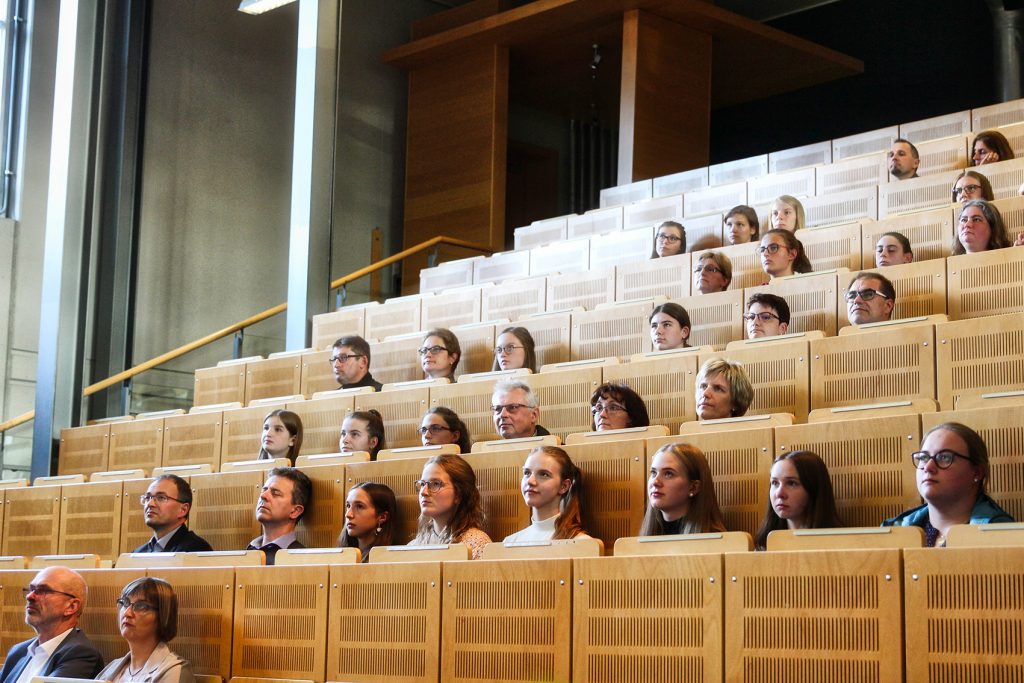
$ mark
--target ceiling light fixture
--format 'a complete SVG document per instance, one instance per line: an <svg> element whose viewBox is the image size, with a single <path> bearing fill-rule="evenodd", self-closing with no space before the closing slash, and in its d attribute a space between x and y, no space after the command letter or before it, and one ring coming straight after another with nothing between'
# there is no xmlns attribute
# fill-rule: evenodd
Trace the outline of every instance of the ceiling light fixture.
<svg viewBox="0 0 1024 683"><path fill-rule="evenodd" d="M257 15L277 8L295 1L296 0L243 0L237 10L250 14Z"/></svg>

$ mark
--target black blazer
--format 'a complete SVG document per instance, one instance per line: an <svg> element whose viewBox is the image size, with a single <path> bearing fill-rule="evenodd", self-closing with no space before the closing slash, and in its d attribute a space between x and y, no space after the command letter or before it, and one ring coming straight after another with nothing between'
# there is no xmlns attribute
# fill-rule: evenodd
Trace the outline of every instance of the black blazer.
<svg viewBox="0 0 1024 683"><path fill-rule="evenodd" d="M102 670L104 662L101 654L80 629L74 628L53 653L39 675L59 677L93 679ZM29 661L28 648L33 638L13 646L7 656L0 674L0 683L15 683Z"/></svg>
<svg viewBox="0 0 1024 683"><path fill-rule="evenodd" d="M188 529L185 525L181 525L169 540L163 552L203 552L212 550L210 544L204 539ZM149 547L149 541L133 551L137 553L154 552Z"/></svg>

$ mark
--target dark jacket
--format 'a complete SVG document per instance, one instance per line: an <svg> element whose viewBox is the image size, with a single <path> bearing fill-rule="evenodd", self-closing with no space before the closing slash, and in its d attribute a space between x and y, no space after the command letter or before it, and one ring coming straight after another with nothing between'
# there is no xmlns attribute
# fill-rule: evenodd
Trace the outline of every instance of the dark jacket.
<svg viewBox="0 0 1024 683"><path fill-rule="evenodd" d="M39 675L57 677L93 679L102 670L104 661L102 655L80 629L74 628L57 648L44 666ZM10 649L0 673L0 683L15 683L29 661L28 648L35 638L19 643Z"/></svg>
<svg viewBox="0 0 1024 683"><path fill-rule="evenodd" d="M343 383L341 387L343 389L357 388L369 386L374 388L377 393L381 391L383 384L377 381L372 376L368 371L360 380L354 383Z"/></svg>
<svg viewBox="0 0 1024 683"><path fill-rule="evenodd" d="M210 544L204 539L188 529L185 525L181 525L169 540L162 552L204 552L213 550ZM158 552L152 548L149 541L133 551L135 553Z"/></svg>

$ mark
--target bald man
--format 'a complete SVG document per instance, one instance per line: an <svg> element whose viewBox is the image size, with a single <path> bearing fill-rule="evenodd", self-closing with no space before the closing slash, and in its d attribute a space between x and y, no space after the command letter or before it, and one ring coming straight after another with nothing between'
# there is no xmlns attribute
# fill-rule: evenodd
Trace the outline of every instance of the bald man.
<svg viewBox="0 0 1024 683"><path fill-rule="evenodd" d="M29 683L34 676L43 676L92 679L102 670L104 662L101 654L77 626L86 603L87 587L82 575L65 567L49 567L39 572L25 589L25 621L37 633L36 637L16 645L9 651L0 674L0 683Z"/></svg>

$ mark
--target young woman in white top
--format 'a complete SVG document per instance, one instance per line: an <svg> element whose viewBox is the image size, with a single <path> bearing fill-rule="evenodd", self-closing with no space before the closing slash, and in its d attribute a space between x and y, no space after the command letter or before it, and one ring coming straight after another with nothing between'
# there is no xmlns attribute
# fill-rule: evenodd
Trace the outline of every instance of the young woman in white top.
<svg viewBox="0 0 1024 683"><path fill-rule="evenodd" d="M580 497L582 485L582 475L563 449L552 446L540 446L530 451L524 464L521 489L525 502L531 510L531 522L530 526L505 538L505 542L522 542L569 539L588 536L582 527L580 508Z"/></svg>

